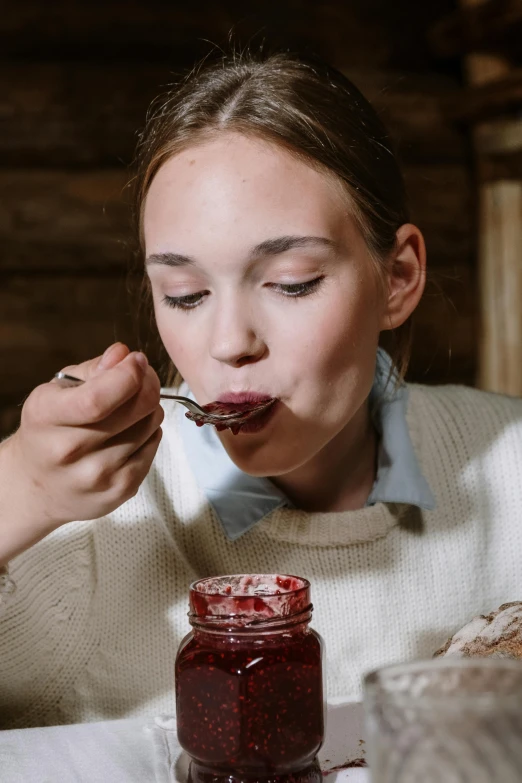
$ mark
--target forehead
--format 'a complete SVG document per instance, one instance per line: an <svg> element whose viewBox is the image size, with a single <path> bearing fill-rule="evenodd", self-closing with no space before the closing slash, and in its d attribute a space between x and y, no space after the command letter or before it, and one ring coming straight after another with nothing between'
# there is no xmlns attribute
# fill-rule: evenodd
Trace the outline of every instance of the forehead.
<svg viewBox="0 0 522 783"><path fill-rule="evenodd" d="M196 227L214 231L218 237L225 227L234 226L237 231L252 230L256 225L262 233L310 230L337 231L349 219L349 200L338 178L311 165L279 145L235 134L225 134L215 139L184 150L165 162L152 181L145 203L143 228L147 244L165 232L188 233Z"/></svg>

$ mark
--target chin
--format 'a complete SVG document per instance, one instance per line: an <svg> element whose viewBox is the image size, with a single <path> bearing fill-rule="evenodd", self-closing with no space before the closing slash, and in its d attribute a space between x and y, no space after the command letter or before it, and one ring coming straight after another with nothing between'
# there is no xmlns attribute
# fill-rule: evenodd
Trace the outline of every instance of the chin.
<svg viewBox="0 0 522 783"><path fill-rule="evenodd" d="M266 440L261 443L249 438L249 442L240 436L235 436L229 433L220 433L221 440L229 457L239 469L251 476L263 478L273 476L280 476L292 472L307 462L313 456L307 454L304 449L295 447L290 450L281 448L281 444Z"/></svg>

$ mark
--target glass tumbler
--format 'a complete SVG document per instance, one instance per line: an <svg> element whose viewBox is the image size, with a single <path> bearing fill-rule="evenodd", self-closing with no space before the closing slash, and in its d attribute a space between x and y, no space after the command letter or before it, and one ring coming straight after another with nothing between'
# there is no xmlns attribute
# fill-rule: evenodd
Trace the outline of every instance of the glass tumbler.
<svg viewBox="0 0 522 783"><path fill-rule="evenodd" d="M321 775L316 756L323 740L324 716L321 637L309 627L312 611L309 582L303 578L285 575L255 574L213 577L192 583L189 596L192 631L181 643L176 662L176 718L179 743L191 758L190 783L320 783Z"/></svg>
<svg viewBox="0 0 522 783"><path fill-rule="evenodd" d="M365 679L364 697L369 761L373 783L520 783L522 779L522 661L509 659L448 658L437 660L385 667L368 674Z"/></svg>

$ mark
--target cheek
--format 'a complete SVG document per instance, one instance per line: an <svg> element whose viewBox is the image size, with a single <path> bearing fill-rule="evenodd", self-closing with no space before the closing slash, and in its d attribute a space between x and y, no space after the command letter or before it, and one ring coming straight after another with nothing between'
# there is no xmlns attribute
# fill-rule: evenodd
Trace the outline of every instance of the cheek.
<svg viewBox="0 0 522 783"><path fill-rule="evenodd" d="M316 369L317 372L328 372L328 376L356 362L361 362L367 355L373 361L373 350L377 345L379 333L379 309L376 300L371 291L349 295L339 286L332 296L318 298L312 306L301 311L297 302L294 317L290 314L283 324L277 339L278 344L284 343L284 357L295 364Z"/></svg>
<svg viewBox="0 0 522 783"><path fill-rule="evenodd" d="M183 323L185 318L190 318L190 314L177 313L160 305L156 310L156 323L161 340L172 362L184 378L191 374L191 368L197 364L197 358L200 352L196 343L198 333L190 328L190 324Z"/></svg>

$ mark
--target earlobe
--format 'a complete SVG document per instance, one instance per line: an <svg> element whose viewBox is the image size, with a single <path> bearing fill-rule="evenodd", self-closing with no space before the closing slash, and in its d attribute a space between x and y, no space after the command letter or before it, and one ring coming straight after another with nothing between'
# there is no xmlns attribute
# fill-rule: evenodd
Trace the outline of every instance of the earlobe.
<svg viewBox="0 0 522 783"><path fill-rule="evenodd" d="M425 287L426 271L426 253L424 240L422 234L418 228L412 224L404 224L397 232L396 248L389 260L389 269L387 279L387 298L383 315L382 330L389 330L394 329L402 325L414 311L420 300Z"/></svg>

